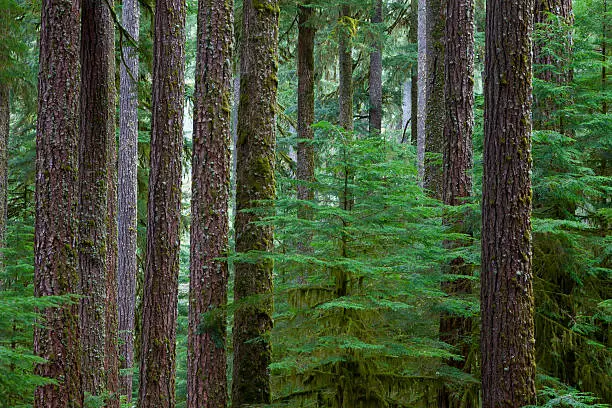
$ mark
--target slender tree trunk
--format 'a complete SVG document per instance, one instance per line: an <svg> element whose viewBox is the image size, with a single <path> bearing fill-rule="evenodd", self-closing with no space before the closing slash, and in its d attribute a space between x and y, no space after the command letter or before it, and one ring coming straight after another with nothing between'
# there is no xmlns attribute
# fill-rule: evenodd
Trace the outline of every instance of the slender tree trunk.
<svg viewBox="0 0 612 408"><path fill-rule="evenodd" d="M427 4L427 0L418 0L417 44L418 52L418 74L417 105L417 164L419 179L422 185L425 177L425 163L426 121L427 80Z"/></svg>
<svg viewBox="0 0 612 408"><path fill-rule="evenodd" d="M109 151L108 155L109 161L107 180L108 185L107 196L107 208L108 212L107 221L107 271L106 280L107 284L106 315L106 337L105 360L105 369L107 373L107 381L106 390L110 393L106 408L119 408L120 395L119 372L118 323L118 283L117 279L118 261L118 204L117 197L118 193L117 180L117 142L115 132L115 122L114 117L116 109L116 97L114 76L115 72L114 65L114 37L111 51L112 65L111 73L112 95L108 107L114 120L109 121L108 142Z"/></svg>
<svg viewBox="0 0 612 408"><path fill-rule="evenodd" d="M444 138L445 106L444 89L445 85L444 68L444 56L445 52L444 41L446 6L446 0L427 0L427 37L426 44L427 54L426 65L427 69L426 78L425 137L425 161L424 186L434 198L442 199L442 191L443 187L441 157L443 150Z"/></svg>
<svg viewBox="0 0 612 408"><path fill-rule="evenodd" d="M407 79L403 84L402 89L402 115L401 126L402 136L399 142L403 143L410 142L410 139L408 139L406 134L408 125L410 123L411 119L412 106L411 103L412 102L411 97L412 97L411 92L412 88L411 79Z"/></svg>
<svg viewBox="0 0 612 408"><path fill-rule="evenodd" d="M243 38L241 54L241 93L238 122L237 159L238 163L237 182L236 252L243 253L253 250L268 252L273 248L273 229L269 226L257 224L266 214L245 212L245 208L265 208L271 205L260 201L275 199L275 115L277 90L278 34L279 5L277 0L245 0L243 7ZM273 263L268 259L262 259L252 263L237 263L235 269L235 300L238 305L234 317L233 341L234 351L232 404L235 408L251 404L269 404L271 400L270 373L268 367L271 361L271 345L269 336L273 325L272 281Z"/></svg>
<svg viewBox="0 0 612 408"><path fill-rule="evenodd" d="M346 5L342 5L340 12L339 47L339 102L339 123L341 127L348 131L352 131L354 127L353 122L353 96L352 79L353 71L352 48L352 43L350 29L350 23L343 20L351 17L350 7Z"/></svg>
<svg viewBox="0 0 612 408"><path fill-rule="evenodd" d="M4 264L4 255L1 250L5 248L6 242L7 213L8 191L8 144L10 129L10 94L8 85L0 82L0 271Z"/></svg>
<svg viewBox="0 0 612 408"><path fill-rule="evenodd" d="M304 183L297 186L297 196L298 200L313 201L315 192L306 184L314 182L315 160L314 147L312 143L314 134L312 127L315 117L315 97L314 44L316 31L310 20L314 13L311 7L300 6L298 12L298 22L299 26L298 39L298 134L299 141L297 148L297 179ZM301 253L310 252L311 235L307 235L297 244ZM312 219L312 212L309 206L301 206L298 210L298 217L304 219Z"/></svg>
<svg viewBox="0 0 612 408"><path fill-rule="evenodd" d="M369 89L370 108L369 113L369 130L371 134L377 133L380 134L382 127L382 73L383 69L382 64L382 36L378 32L383 21L382 0L375 0L374 10L371 18L371 22L376 31L375 35L375 39L372 45L373 49L370 53Z"/></svg>
<svg viewBox="0 0 612 408"><path fill-rule="evenodd" d="M147 259L144 281L142 335L140 363L140 382L138 406L142 408L173 408L175 404L175 356L180 239L181 182L181 162L183 142L183 124L186 4L184 0L158 0L155 9L155 22L153 84L153 101L149 187L147 241Z"/></svg>
<svg viewBox="0 0 612 408"><path fill-rule="evenodd" d="M419 83L418 68L420 53L416 62L411 65L411 88L410 92L411 102L411 144L417 147L418 120L417 118L418 108L418 91ZM411 3L410 29L409 34L409 41L418 46L418 0L412 0Z"/></svg>
<svg viewBox="0 0 612 408"><path fill-rule="evenodd" d="M118 180L118 271L117 276L118 284L118 308L121 369L132 369L134 364L134 339L136 298L137 254L137 178L138 156L138 68L139 60L137 50L124 39L120 69L120 98ZM139 37L139 6L137 0L124 0L122 8L122 25L136 42ZM132 373L120 377L121 394L126 395L129 403L132 396Z"/></svg>
<svg viewBox="0 0 612 408"><path fill-rule="evenodd" d="M107 193L109 139L109 122L114 120L113 113L109 107L113 95L111 77L114 37L110 11L106 4L95 0L82 0L81 64L82 70L79 172L80 204L79 225L79 260L80 292L82 296L80 303L80 322L82 353L82 367L83 389L86 394L97 396L102 394L106 386L106 372L104 362L106 315L107 230Z"/></svg>
<svg viewBox="0 0 612 408"><path fill-rule="evenodd" d="M443 170L443 186L442 197L445 204L453 206L460 205L472 194L472 179L470 173L473 165L472 142L474 119L473 109L474 99L473 81L474 65L474 0L447 0L446 9L445 48L445 99L446 103L444 133ZM464 359L463 361L450 360L447 364L465 371L470 368L465 366L470 348L470 337L472 329L472 319L444 313L440 321L440 339L456 348ZM471 281L467 279L459 279L442 283L442 289L452 297L472 292ZM470 408L474 406L473 401L466 401L461 406L461 400L457 401L453 399L447 387L442 386L439 396L438 408L459 407ZM449 272L454 275L469 275L472 269L463 258L459 257L451 261ZM446 219L445 223L452 224L457 232L467 233L461 217L457 219ZM455 247L461 243L448 242L446 246Z"/></svg>
<svg viewBox="0 0 612 408"><path fill-rule="evenodd" d="M231 118L232 78L231 59L233 35L233 2L224 0L200 0L198 4L198 30L194 106L192 173L192 202L189 329L188 345L187 406L191 408L209 407L225 408L227 403L226 359L226 318L225 307L227 303L228 261L218 259L227 256L228 250L231 156Z"/></svg>
<svg viewBox="0 0 612 408"><path fill-rule="evenodd" d="M532 84L531 63L531 37L533 25L533 0L508 1L500 0L487 0L487 14L485 72L484 160L482 232L481 313L482 321L481 340L483 408L516 407L533 404L535 400L535 371L532 272L531 223L531 120Z"/></svg>
<svg viewBox="0 0 612 408"><path fill-rule="evenodd" d="M601 79L601 83L602 93L605 93L607 88L607 57L608 59L607 50L608 32L607 19L604 17L602 20L602 43L601 50L602 58ZM607 98L603 98L602 105L602 113L607 114L608 109L607 102ZM608 16L607 15L607 0L603 0L603 16Z"/></svg>
<svg viewBox="0 0 612 408"><path fill-rule="evenodd" d="M36 179L35 268L35 295L40 297L78 294L77 222L78 218L78 158L80 75L80 2L75 0L43 0L42 7L39 65ZM58 384L37 387L34 406L42 408L83 407L83 393L80 366L80 350L78 304L71 304L61 307L42 310L40 320L34 331L34 350L36 355L46 359L46 363L37 365L35 374L56 380Z"/></svg>

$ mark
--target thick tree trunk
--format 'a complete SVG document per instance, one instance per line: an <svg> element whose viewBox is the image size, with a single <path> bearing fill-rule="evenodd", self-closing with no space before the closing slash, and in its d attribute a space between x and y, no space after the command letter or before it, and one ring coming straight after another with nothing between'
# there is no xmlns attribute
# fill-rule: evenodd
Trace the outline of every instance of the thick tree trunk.
<svg viewBox="0 0 612 408"><path fill-rule="evenodd" d="M351 11L349 6L343 4L340 11L339 43L338 47L339 57L339 123L341 127L348 131L353 131L354 127L353 120L353 86L352 79L353 71L352 48L352 44L350 28L350 23L344 19L351 18Z"/></svg>
<svg viewBox="0 0 612 408"><path fill-rule="evenodd" d="M313 201L315 192L306 184L314 182L315 160L314 147L312 143L314 136L314 132L311 126L314 122L315 116L315 97L314 44L316 31L310 20L314 13L311 7L300 6L298 13L299 30L298 35L298 122L297 169L297 179L305 184L298 184L297 191L298 200ZM300 252L307 252L311 250L310 245L311 235L307 234L298 244ZM300 206L297 217L305 219L312 219L312 212L308 206Z"/></svg>
<svg viewBox="0 0 612 408"><path fill-rule="evenodd" d="M275 118L277 87L279 5L277 0L245 0L243 8L243 38L241 54L241 78L237 152L238 156L236 233L236 252L243 253L253 250L269 252L273 247L273 231L271 226L254 224L262 219L266 214L243 212L246 209L271 205L260 201L275 199L275 137L276 123ZM271 400L270 373L268 367L271 361L271 346L269 337L273 323L272 282L273 262L267 258L253 263L237 263L235 269L235 300L238 305L235 311L233 337L234 351L232 403L235 408L251 404L269 404Z"/></svg>
<svg viewBox="0 0 612 408"><path fill-rule="evenodd" d="M411 144L417 147L418 120L417 118L418 108L418 98L419 76L418 61L420 57L420 52L416 62L411 65L411 88L410 92L411 102ZM410 32L409 30L409 41L418 46L418 0L411 0Z"/></svg>
<svg viewBox="0 0 612 408"><path fill-rule="evenodd" d="M445 81L444 74L444 41L446 6L446 0L427 0L427 34L426 47L427 51L426 66L426 83L425 131L424 186L434 198L442 199L442 191L443 187L441 157L443 152L444 136L445 110L444 85Z"/></svg>
<svg viewBox="0 0 612 408"><path fill-rule="evenodd" d="M443 186L442 197L445 204L454 206L463 204L465 200L472 192L472 184L471 171L473 162L472 155L472 139L474 120L473 108L474 100L473 83L474 61L474 0L447 0L446 9L445 48L445 114L443 164ZM469 340L472 329L472 319L444 313L440 318L440 339L445 342L454 346L465 360L461 361L451 360L446 363L467 372L466 363L470 347ZM470 279L460 279L442 283L442 289L451 296L459 296L472 291ZM440 391L438 408L459 407L461 402L453 399L448 389L443 386ZM470 274L471 268L462 257L453 260L448 271L455 275ZM446 223L453 224L456 231L467 233L463 225L463 219L445 219ZM463 407L468 408L474 406L471 401L465 401ZM460 244L451 242L446 245L452 247Z"/></svg>
<svg viewBox="0 0 612 408"><path fill-rule="evenodd" d="M546 35L543 40L535 43L533 47L533 63L537 67L535 77L546 82L562 85L571 81L571 71L568 66L570 62L572 46L572 33L568 30L563 38L558 38L559 29L570 28L573 22L572 0L535 0L535 6L534 23L542 27L551 26L550 36ZM536 98L534 100L533 114L534 118L534 128L561 131L563 131L563 117L555 115L555 111L562 107L560 103L553 98ZM553 53L545 49L551 46L548 41L560 42L560 47L553 45ZM551 14L557 18L550 21Z"/></svg>
<svg viewBox="0 0 612 408"><path fill-rule="evenodd" d="M83 389L85 393L97 396L102 394L106 386L106 372L104 360L106 321L107 223L107 186L109 162L108 158L110 137L108 133L110 129L109 122L114 121L114 112L109 107L114 94L111 73L113 67L114 35L110 11L105 3L94 0L82 0L81 64L82 70L79 175L80 201L79 206L79 260L80 292L82 296L80 303L80 322L82 353L82 367Z"/></svg>
<svg viewBox="0 0 612 408"><path fill-rule="evenodd" d="M137 259L137 178L138 156L138 68L139 60L137 50L125 38L122 47L123 56L120 67L120 97L118 179L118 296L118 309L121 365L121 369L132 369L134 364L134 346L136 277L138 272ZM122 8L122 23L126 31L137 41L139 37L139 6L137 0L124 0ZM129 403L132 396L132 373L120 377L121 394L126 395Z"/></svg>
<svg viewBox="0 0 612 408"><path fill-rule="evenodd" d="M481 313L482 320L481 339L483 408L519 407L535 403L534 304L532 285L531 204L532 197L530 176L531 164L531 37L533 25L533 0L508 1L500 0L487 0L487 13L485 73L484 160L482 231Z"/></svg>
<svg viewBox="0 0 612 408"><path fill-rule="evenodd" d="M382 0L375 0L374 10L370 21L376 30L375 39L372 45L373 48L370 54L369 89L369 99L370 103L369 116L369 130L371 134L377 133L380 134L382 127L382 62L382 33L379 37L378 32L383 21Z"/></svg>
<svg viewBox="0 0 612 408"><path fill-rule="evenodd" d="M39 66L36 179L35 268L35 296L51 296L77 294L79 281L77 249L78 219L78 157L80 77L80 2L75 0L43 0L42 6ZM34 353L48 361L36 366L36 374L54 379L59 384L40 387L36 389L34 406L42 408L83 407L83 394L80 367L80 351L78 303L56 308L52 308L41 311L41 318L34 331Z"/></svg>
<svg viewBox="0 0 612 408"><path fill-rule="evenodd" d="M156 4L155 19L151 149L151 167L149 181L147 242L147 261L145 270L143 302L142 340L140 362L140 382L138 406L144 408L173 408L175 404L175 352L180 240L181 178L181 162L183 142L183 124L186 4L184 0L158 0Z"/></svg>
<svg viewBox="0 0 612 408"><path fill-rule="evenodd" d="M419 179L422 185L424 180L425 172L424 162L425 164L426 122L427 78L427 0L418 0L417 44L418 52L418 74L417 105L417 164Z"/></svg>
<svg viewBox="0 0 612 408"><path fill-rule="evenodd" d="M231 157L231 118L232 78L231 59L233 35L233 2L224 0L200 0L198 4L198 30L194 106L192 173L192 203L190 284L187 395L187 407L192 408L208 407L225 408L227 400L226 359L226 318L225 307L227 303L228 261L218 259L227 256L228 248Z"/></svg>
<svg viewBox="0 0 612 408"><path fill-rule="evenodd" d="M0 250L5 247L6 239L7 215L8 189L8 144L10 129L10 94L8 85L5 83L0 83ZM0 268L2 268L4 263L4 254L0 251Z"/></svg>

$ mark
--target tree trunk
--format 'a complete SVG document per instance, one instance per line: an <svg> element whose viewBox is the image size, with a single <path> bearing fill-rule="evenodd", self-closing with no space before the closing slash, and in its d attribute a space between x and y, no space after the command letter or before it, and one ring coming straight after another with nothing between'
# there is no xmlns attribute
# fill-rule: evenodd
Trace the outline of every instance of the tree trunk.
<svg viewBox="0 0 612 408"><path fill-rule="evenodd" d="M369 111L369 128L370 134L376 133L380 134L382 127L382 73L383 69L382 64L382 34L378 35L383 21L382 6L382 0L375 0L374 10L371 18L371 22L374 27L375 33L375 39L372 45L373 49L370 53L369 89L370 110Z"/></svg>
<svg viewBox="0 0 612 408"><path fill-rule="evenodd" d="M75 0L43 0L42 6L39 66L36 176L35 270L35 295L39 297L78 294L77 226L78 222L78 162L80 71L80 2ZM83 393L80 366L80 351L78 303L56 308L42 310L40 319L34 330L34 353L48 361L36 367L35 374L56 380L59 384L37 387L34 406L42 408L83 407Z"/></svg>
<svg viewBox="0 0 612 408"><path fill-rule="evenodd" d="M181 162L183 142L183 125L186 6L184 0L158 0L155 9L155 18L151 150L149 185L147 241L147 258L144 281L141 355L140 360L140 383L138 407L173 408L175 404L175 356L180 239L181 181Z"/></svg>
<svg viewBox="0 0 612 408"><path fill-rule="evenodd" d="M411 144L417 147L418 120L417 118L418 106L418 89L419 85L418 66L418 58L420 58L420 53L416 62L411 65L411 88L410 92L411 104ZM409 30L409 41L418 46L418 0L411 0L410 32Z"/></svg>
<svg viewBox="0 0 612 408"><path fill-rule="evenodd" d="M474 0L447 0L446 9L445 48L445 99L446 105L445 114L443 164L443 186L442 197L445 204L453 206L464 204L466 198L472 194L472 179L470 173L473 165L472 150L472 138L474 122L473 106L474 102L473 80L474 64ZM446 363L468 373L470 368L465 366L470 348L469 340L472 329L472 319L443 313L440 322L440 340L453 345L464 359L463 361L450 360ZM471 281L466 278L442 283L442 289L450 296L459 296L472 292ZM466 264L464 258L458 257L452 261L448 271L454 275L470 275L472 266ZM443 386L440 391L438 408L459 407L461 402L453 399L447 387ZM455 219L446 219L445 223L453 225L453 231L467 233L462 217ZM463 407L470 408L475 405L471 401L465 401ZM460 243L448 242L447 247L457 247Z"/></svg>
<svg viewBox="0 0 612 408"><path fill-rule="evenodd" d="M8 144L10 129L10 94L8 85L5 83L0 83L0 271L4 264L4 255L1 250L5 248L6 240L7 214L8 190Z"/></svg>
<svg viewBox="0 0 612 408"><path fill-rule="evenodd" d="M138 156L138 69L139 59L137 51L125 38L122 47L123 56L120 67L120 96L118 180L118 278L118 309L121 369L132 370L134 363L134 346L136 277L138 272L137 259L137 178ZM122 25L136 42L139 37L139 6L137 0L124 0L122 8ZM120 376L121 394L126 396L129 403L132 396L132 373Z"/></svg>
<svg viewBox="0 0 612 408"><path fill-rule="evenodd" d="M572 0L535 0L535 8L534 21L536 25L545 30L547 26L551 28L551 32L546 33L541 41L537 41L533 46L533 62L536 67L535 77L546 82L562 85L571 81L571 71L568 66L570 62L572 46L572 33L568 30L563 38L559 38L559 31L564 29L563 25L570 27L573 22ZM534 121L534 128L542 130L550 130L563 131L563 119L556 111L563 107L561 102L549 97L539 98L535 96L533 109ZM550 14L558 18L550 20ZM554 51L545 50L552 46ZM559 49L554 43L560 43Z"/></svg>
<svg viewBox="0 0 612 408"><path fill-rule="evenodd" d="M412 103L412 96L411 92L412 88L411 79L407 79L403 84L402 89L402 115L401 126L402 136L400 140L401 143L408 143L411 141L407 137L407 129L409 124L411 120L412 108L411 101Z"/></svg>
<svg viewBox="0 0 612 408"><path fill-rule="evenodd" d="M218 259L227 256L228 248L231 157L231 118L232 78L231 59L233 35L233 2L222 0L200 0L198 4L198 32L194 103L193 148L192 164L191 249L187 392L187 406L191 408L209 407L226 408L227 399L226 358L226 314L228 274L227 261Z"/></svg>
<svg viewBox="0 0 612 408"><path fill-rule="evenodd" d="M425 130L424 186L432 196L438 199L442 199L442 191L443 187L441 159L444 141L445 103L444 90L445 86L444 69L444 41L446 6L446 0L427 0L427 34L426 47L427 51L426 66L426 83Z"/></svg>
<svg viewBox="0 0 612 408"><path fill-rule="evenodd" d="M487 15L485 71L484 160L482 230L481 314L482 318L481 341L483 408L516 407L533 404L535 400L535 374L532 269L531 224L530 220L532 195L530 178L531 158L531 38L533 23L533 0L523 0L511 2L502 0L487 0Z"/></svg>
<svg viewBox="0 0 612 408"><path fill-rule="evenodd" d="M111 74L112 94L111 101L108 106L114 119L109 122L108 141L109 152L108 156L109 162L107 180L108 185L107 204L108 215L107 220L107 271L106 280L107 284L106 315L106 337L105 360L105 369L107 373L107 381L106 390L110 393L106 408L119 408L120 404L119 364L118 333L118 308L117 299L118 283L117 279L118 261L118 233L117 212L118 208L117 195L117 142L115 132L115 124L114 117L116 109L115 99L116 95L114 81L115 72L114 65L114 38L111 52L112 64Z"/></svg>
<svg viewBox="0 0 612 408"><path fill-rule="evenodd" d="M237 252L244 253L252 250L268 252L273 249L273 231L271 226L255 224L266 216L265 211L256 213L244 212L245 209L256 208L265 209L271 205L260 201L275 199L275 136L276 124L275 117L277 89L279 4L277 0L245 0L243 7L243 38L241 54L241 77L237 153L238 170L237 175L237 211L235 224ZM273 325L272 281L273 263L268 259L261 259L253 263L237 263L235 269L235 300L238 306L235 312L233 336L234 353L232 403L235 408L251 404L269 404L271 400L270 373L268 367L271 361L270 333Z"/></svg>
<svg viewBox="0 0 612 408"><path fill-rule="evenodd" d="M113 96L111 76L114 38L113 26L109 9L105 3L94 0L82 0L81 65L82 70L79 174L80 201L79 226L79 260L80 292L82 296L80 303L80 322L82 353L82 367L83 391L94 396L102 395L106 386L106 371L104 361L106 316L107 228L107 186L109 162L108 158L110 137L108 133L110 129L109 122L114 121L114 112L109 107Z"/></svg>
<svg viewBox="0 0 612 408"><path fill-rule="evenodd" d="M339 116L339 123L341 127L348 131L353 131L354 127L353 122L353 90L352 85L353 65L352 54L351 25L346 19L351 19L351 13L350 6L342 5L340 12L339 43L338 47L339 57Z"/></svg>
<svg viewBox="0 0 612 408"><path fill-rule="evenodd" d="M297 187L297 200L313 201L315 192L306 184L314 182L315 160L314 147L312 143L314 136L314 132L311 126L314 122L315 116L315 97L314 44L316 31L310 20L314 13L311 7L300 6L298 12L299 27L298 38L298 130L297 163L297 179L302 182ZM301 253L310 252L311 235L307 234L297 243ZM312 212L309 206L300 206L298 210L298 217L304 219L312 219Z"/></svg>
<svg viewBox="0 0 612 408"><path fill-rule="evenodd" d="M419 179L422 185L425 174L425 170L424 166L425 158L426 127L425 123L426 115L427 83L427 6L427 0L418 0L417 44L418 52L418 75L417 106L417 164Z"/></svg>

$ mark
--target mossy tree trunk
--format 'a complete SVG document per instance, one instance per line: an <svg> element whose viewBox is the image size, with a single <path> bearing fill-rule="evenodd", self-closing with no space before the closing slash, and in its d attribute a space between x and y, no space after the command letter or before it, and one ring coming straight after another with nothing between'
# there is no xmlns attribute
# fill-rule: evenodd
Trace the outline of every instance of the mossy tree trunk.
<svg viewBox="0 0 612 408"><path fill-rule="evenodd" d="M300 6L298 10L298 22L299 26L298 37L298 124L297 167L297 179L302 182L297 187L297 196L298 200L313 201L315 192L307 184L314 182L315 162L315 154L312 142L314 138L314 132L312 128L315 118L315 76L314 57L315 35L316 31L311 20L314 14L313 8L308 6ZM310 235L306 235L298 244L299 249L302 253L310 251ZM312 219L312 212L308 206L299 206L298 217L304 219Z"/></svg>
<svg viewBox="0 0 612 408"><path fill-rule="evenodd" d="M371 134L380 133L382 128L382 73L383 69L382 64L382 40L383 36L380 32L383 21L383 11L382 0L375 0L371 21L375 33L370 54L369 87L369 100L370 104L369 113L369 130Z"/></svg>
<svg viewBox="0 0 612 408"><path fill-rule="evenodd" d="M426 48L427 52L426 61L426 84L425 129L424 186L434 198L442 199L443 186L441 156L443 152L444 138L445 108L445 99L444 94L445 85L444 61L445 49L444 42L445 28L446 0L427 0L426 8L427 18L426 22L427 32Z"/></svg>
<svg viewBox="0 0 612 408"><path fill-rule="evenodd" d="M418 70L417 91L417 135L416 139L417 153L417 166L419 179L422 187L425 171L424 165L425 157L426 127L426 111L427 89L427 43L428 39L427 32L427 0L418 0L417 21Z"/></svg>
<svg viewBox="0 0 612 408"><path fill-rule="evenodd" d="M119 155L118 162L118 269L117 276L120 283L118 287L118 310L120 345L120 359L121 369L132 369L134 364L134 336L135 324L137 260L137 180L138 158L138 70L139 58L136 49L124 39L120 69ZM124 0L122 7L122 25L136 42L139 38L139 5L137 0ZM126 395L129 403L132 396L132 374L125 374L120 377L121 394Z"/></svg>
<svg viewBox="0 0 612 408"><path fill-rule="evenodd" d="M39 297L78 294L77 222L78 218L78 158L80 78L80 2L75 0L43 0L40 35L37 134L36 141L36 211L35 234L35 275L34 279L35 295ZM35 393L34 406L42 408L83 407L83 393L80 367L79 310L78 303L41 311L41 317L34 331L34 353L48 361L36 366L36 374L56 380L58 384L38 387Z"/></svg>
<svg viewBox="0 0 612 408"><path fill-rule="evenodd" d="M6 237L7 215L8 187L8 144L10 129L10 97L9 86L4 82L0 84L0 250L5 247ZM0 268L3 267L4 254L0 251Z"/></svg>
<svg viewBox="0 0 612 408"><path fill-rule="evenodd" d="M233 33L233 2L225 0L200 0L198 4L198 21L196 75L194 101L193 150L192 163L191 248L187 391L187 407L192 408L208 407L225 408L227 403L226 359L226 319L225 308L227 301L228 267L227 261L218 259L227 256L228 250L231 155L231 123L232 77L231 60Z"/></svg>
<svg viewBox="0 0 612 408"><path fill-rule="evenodd" d="M153 99L148 208L147 245L147 258L145 270L143 298L142 339L140 361L139 408L173 408L175 404L176 331L180 238L181 180L181 162L183 143L183 125L186 5L184 0L158 0L155 9L155 23L153 75Z"/></svg>
<svg viewBox="0 0 612 408"><path fill-rule="evenodd" d="M535 375L534 304L532 282L531 209L532 196L530 176L531 166L531 104L532 100L531 39L533 24L533 0L508 1L500 0L487 0L487 13L485 71L484 153L483 204L482 213L481 336L483 408L516 407L533 404L535 400Z"/></svg>
<svg viewBox="0 0 612 408"><path fill-rule="evenodd" d="M243 38L241 54L241 74L237 153L237 211L235 223L236 237L236 252L243 253L254 250L268 252L273 249L273 231L271 226L255 224L266 216L266 209L275 197L275 115L277 90L279 5L277 0L245 0L243 7ZM233 407L241 407L250 404L269 404L271 399L270 373L268 367L271 361L270 333L273 325L272 281L273 263L268 259L261 259L253 263L237 263L235 267L234 297L238 305L234 317L233 341L234 347L232 401ZM259 208L262 212L253 213L243 211L252 208Z"/></svg>
<svg viewBox="0 0 612 408"><path fill-rule="evenodd" d="M455 206L463 204L472 193L472 184L471 171L473 163L472 140L474 121L473 107L474 103L473 81L474 63L474 0L447 0L446 9L445 44L445 111L443 165L443 184L442 197L445 204ZM457 352L465 359L461 361L451 360L446 363L464 371L470 370L465 365L469 354L472 319L443 313L440 320L440 340L457 347ZM450 296L461 296L472 292L471 281L466 278L443 282L442 289ZM470 408L474 406L470 400L461 405L461 400L453 399L447 387L443 386L439 392L438 408L459 407ZM471 266L466 264L464 258L458 257L452 261L448 272L454 275L471 274ZM453 231L467 233L462 217L455 219L446 219L445 223L452 225ZM447 247L455 247L461 243L447 242Z"/></svg>
<svg viewBox="0 0 612 408"><path fill-rule="evenodd" d="M411 88L410 92L411 104L411 144L417 146L418 118L417 120L418 104L418 56L417 61L411 65ZM411 3L410 17L409 40L412 43L416 45L418 41L418 0L412 0Z"/></svg>
<svg viewBox="0 0 612 408"><path fill-rule="evenodd" d="M83 391L94 396L102 395L105 389L107 376L104 361L106 318L107 231L108 227L107 186L109 162L108 157L111 126L108 124L114 120L114 110L110 109L111 100L114 96L112 76L114 44L114 34L110 11L105 3L94 0L82 0L81 39L81 74L82 78L79 168L79 265L80 287L80 322L82 353L82 367Z"/></svg>

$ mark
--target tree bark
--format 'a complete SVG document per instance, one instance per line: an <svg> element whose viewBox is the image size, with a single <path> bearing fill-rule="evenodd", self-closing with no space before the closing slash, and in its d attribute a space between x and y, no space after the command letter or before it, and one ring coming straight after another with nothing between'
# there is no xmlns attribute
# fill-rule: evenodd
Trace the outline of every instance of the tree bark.
<svg viewBox="0 0 612 408"><path fill-rule="evenodd" d="M153 100L148 209L147 246L147 258L144 281L142 335L140 363L140 384L138 407L173 408L175 404L175 356L180 239L181 179L181 162L183 142L183 126L186 4L184 0L157 0L155 12L155 25L153 75Z"/></svg>
<svg viewBox="0 0 612 408"><path fill-rule="evenodd" d="M417 44L418 52L418 75L417 106L417 164L419 179L422 186L425 176L425 157L426 127L425 123L426 115L427 85L427 6L427 0L418 0Z"/></svg>
<svg viewBox="0 0 612 408"><path fill-rule="evenodd" d="M75 0L43 0L42 5L39 65L36 179L35 266L34 286L36 297L78 294L77 222L78 218L78 156L80 76L80 2ZM35 408L83 407L83 393L80 366L80 350L78 304L72 304L43 310L34 331L34 353L48 361L36 367L35 374L56 380L58 384L38 387L35 393Z"/></svg>
<svg viewBox="0 0 612 408"><path fill-rule="evenodd" d="M81 65L82 70L79 175L80 200L79 205L79 260L80 292L82 296L80 303L80 322L82 353L82 367L83 389L86 395L101 396L106 386L106 373L104 361L106 317L107 232L107 199L110 129L109 122L114 121L113 112L109 107L113 96L111 76L114 36L110 12L106 4L95 0L82 0Z"/></svg>
<svg viewBox="0 0 612 408"><path fill-rule="evenodd" d="M532 100L531 43L534 4L532 0L509 1L499 0L487 0L487 11L485 73L484 160L482 232L481 315L482 320L481 339L483 408L518 407L535 403L534 304L532 284L531 209L532 194L530 177L531 163L531 104Z"/></svg>
<svg viewBox="0 0 612 408"><path fill-rule="evenodd" d="M238 122L237 159L238 163L237 182L236 251L243 254L252 250L268 252L273 249L273 231L271 226L256 224L267 214L246 212L245 209L256 208L265 209L271 205L260 200L273 200L275 196L275 115L277 90L279 5L277 0L245 0L243 7L243 38L241 56L241 93ZM232 405L237 408L250 404L269 404L271 400L270 373L268 367L271 361L270 333L273 325L272 280L273 264L270 259L261 259L253 263L237 263L235 269L235 300L238 306L235 312L233 336L234 354L232 396Z"/></svg>
<svg viewBox="0 0 612 408"><path fill-rule="evenodd" d="M10 97L9 86L5 83L0 83L0 270L4 265L4 255L1 250L5 248L6 242L7 213L8 191L8 144L10 129Z"/></svg>
<svg viewBox="0 0 612 408"><path fill-rule="evenodd" d="M315 155L313 143L314 137L314 132L312 128L315 118L315 97L314 44L316 31L310 20L314 14L312 7L300 6L298 10L298 23L299 27L298 36L298 120L297 171L297 180L303 182L297 185L297 200L313 201L315 192L307 184L314 182L315 160ZM310 252L311 235L307 234L297 243L301 253ZM300 206L298 210L298 217L304 219L312 219L312 212L309 206Z"/></svg>
<svg viewBox="0 0 612 408"><path fill-rule="evenodd" d="M369 89L369 99L370 103L369 118L369 128L370 134L376 133L380 134L382 127L382 73L383 69L382 64L382 36L378 32L383 21L382 0L375 0L374 10L371 18L371 22L375 30L375 39L372 45L372 50L370 54Z"/></svg>
<svg viewBox="0 0 612 408"><path fill-rule="evenodd" d="M419 83L418 68L420 52L416 62L411 65L411 87L410 91L411 105L411 144L417 147L418 120L417 116L418 108L418 91ZM411 0L410 32L409 30L409 41L418 46L418 0Z"/></svg>
<svg viewBox="0 0 612 408"><path fill-rule="evenodd" d="M442 197L445 204L452 206L464 204L466 198L472 194L472 179L470 173L473 165L472 140L474 121L473 107L474 103L473 77L474 69L474 0L447 0L446 10L444 70L445 74L445 111L443 169L443 184ZM469 340L472 329L472 319L443 313L440 322L440 340L455 346L464 361L451 360L446 363L467 372L470 368L465 366L470 348ZM467 279L459 279L442 283L442 289L450 296L458 296L472 292L471 281ZM471 268L462 257L452 260L448 271L455 275L470 275ZM455 401L447 387L442 386L439 396L439 408L454 407L461 407L461 401ZM462 217L457 219L446 219L445 223L452 225L454 231L467 233ZM470 408L475 405L470 401L465 401L463 407ZM455 247L461 243L449 242L446 246Z"/></svg>
<svg viewBox="0 0 612 408"><path fill-rule="evenodd" d="M136 298L137 254L137 180L138 158L138 70L139 59L137 51L128 41L121 45L123 56L120 67L120 95L118 181L118 270L117 274L118 286L118 309L121 369L132 369L134 364L134 339ZM139 6L137 0L124 0L122 8L122 25L135 41L139 41ZM128 403L132 397L132 373L120 376L121 394L126 395Z"/></svg>
<svg viewBox="0 0 612 408"><path fill-rule="evenodd" d="M444 74L444 56L445 52L444 39L445 28L446 0L427 0L426 10L427 16L427 33L426 48L427 52L426 63L426 76L425 137L424 180L424 187L428 190L430 195L441 200L443 187L441 157L443 152L444 136L445 110L444 86L445 81Z"/></svg>
<svg viewBox="0 0 612 408"><path fill-rule="evenodd" d="M342 5L340 10L339 49L339 108L339 123L341 127L348 131L353 131L354 127L353 120L353 93L352 82L353 68L351 31L350 23L346 20L351 18L351 13L350 6Z"/></svg>
<svg viewBox="0 0 612 408"><path fill-rule="evenodd" d="M227 256L228 250L231 156L231 124L232 76L231 62L233 34L233 2L224 0L200 0L198 4L198 30L194 106L192 173L192 202L189 329L188 346L187 407L192 408L208 407L225 408L227 403L226 358L226 318L225 307L227 303L228 261L218 259Z"/></svg>

